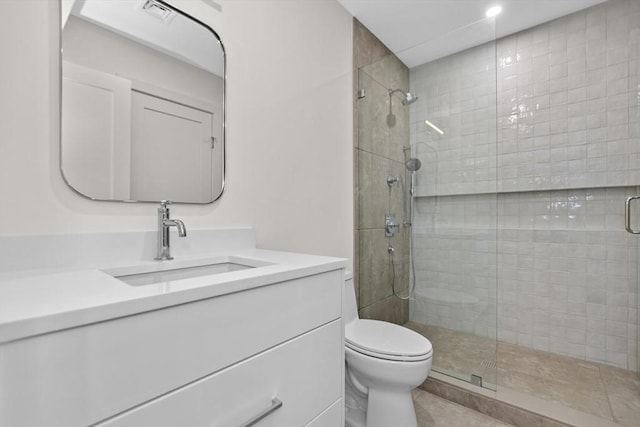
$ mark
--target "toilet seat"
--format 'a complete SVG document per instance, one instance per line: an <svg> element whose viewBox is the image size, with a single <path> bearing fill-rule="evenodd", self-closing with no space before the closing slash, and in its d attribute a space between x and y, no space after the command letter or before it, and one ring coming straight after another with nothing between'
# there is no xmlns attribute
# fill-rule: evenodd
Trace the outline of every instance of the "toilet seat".
<svg viewBox="0 0 640 427"><path fill-rule="evenodd" d="M347 347L359 353L382 359L394 361L422 361L432 357L432 346L428 339L413 331L398 325L381 321L360 319L346 325L345 332L345 343Z"/></svg>

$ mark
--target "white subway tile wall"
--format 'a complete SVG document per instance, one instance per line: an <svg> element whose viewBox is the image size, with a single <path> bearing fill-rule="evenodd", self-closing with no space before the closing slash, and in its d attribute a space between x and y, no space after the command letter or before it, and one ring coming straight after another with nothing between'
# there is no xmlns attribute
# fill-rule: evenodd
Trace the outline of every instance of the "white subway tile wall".
<svg viewBox="0 0 640 427"><path fill-rule="evenodd" d="M613 0L497 41L412 69L411 88L420 98L411 112L411 142L423 165L417 176L417 196L414 222L417 298L411 305L411 320L638 371L638 238L624 231L624 199L637 193L636 185L640 184L640 122L638 118L640 39L640 2L633 0ZM425 118L445 131L442 136L425 126Z"/></svg>
<svg viewBox="0 0 640 427"><path fill-rule="evenodd" d="M568 190L460 196L425 197L416 199L414 222L414 253L416 265L416 298L411 305L411 321L457 330L561 354L635 370L638 363L638 286L637 259L638 237L624 231L624 199L637 193L635 187L621 188Z"/></svg>
<svg viewBox="0 0 640 427"><path fill-rule="evenodd" d="M411 139L417 154L425 158L426 163L417 180L419 195L465 194L635 185L640 182L640 139L638 109L638 69L640 45L640 8L638 0L611 0L605 3L534 28L415 68L411 70L411 89L420 96L411 112ZM445 132L440 136L424 123L425 118Z"/></svg>

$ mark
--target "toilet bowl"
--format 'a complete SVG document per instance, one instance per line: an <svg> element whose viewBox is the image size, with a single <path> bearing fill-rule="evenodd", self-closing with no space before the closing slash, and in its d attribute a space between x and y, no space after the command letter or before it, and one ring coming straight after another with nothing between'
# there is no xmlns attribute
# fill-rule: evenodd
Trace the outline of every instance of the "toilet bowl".
<svg viewBox="0 0 640 427"><path fill-rule="evenodd" d="M426 379L431 368L433 350L430 342L422 335L401 326L382 321L358 319L354 288L352 279L346 279L344 288L345 348L346 369L345 371L346 427L417 427L415 411L411 391Z"/></svg>

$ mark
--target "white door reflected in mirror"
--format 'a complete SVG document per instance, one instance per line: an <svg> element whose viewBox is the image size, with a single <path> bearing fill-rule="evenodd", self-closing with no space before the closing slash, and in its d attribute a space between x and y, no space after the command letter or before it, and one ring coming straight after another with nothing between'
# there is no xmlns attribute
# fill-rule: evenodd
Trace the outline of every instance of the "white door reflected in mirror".
<svg viewBox="0 0 640 427"><path fill-rule="evenodd" d="M71 7L69 1L63 0L62 5L62 73L61 170L65 180L76 192L91 199L125 201L150 201L171 200L178 203L210 203L221 195L224 185L224 49L216 33L211 29L159 0L122 1L76 0Z"/></svg>

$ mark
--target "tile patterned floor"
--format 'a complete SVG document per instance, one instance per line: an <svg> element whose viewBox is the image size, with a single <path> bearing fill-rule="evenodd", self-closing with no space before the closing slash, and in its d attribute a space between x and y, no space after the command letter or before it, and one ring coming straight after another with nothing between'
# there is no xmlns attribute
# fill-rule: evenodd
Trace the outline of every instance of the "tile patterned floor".
<svg viewBox="0 0 640 427"><path fill-rule="evenodd" d="M434 355L433 366L437 367L437 371L454 377L469 382L472 374L482 377L483 386L495 391L496 385L496 350L494 341L468 334L460 333L447 329L419 324L420 323L408 322L405 326L418 332L425 336L431 341L434 348Z"/></svg>
<svg viewBox="0 0 640 427"><path fill-rule="evenodd" d="M418 427L507 427L511 426L495 419L465 407L441 398L419 389L415 389L413 394L415 410L418 421Z"/></svg>
<svg viewBox="0 0 640 427"><path fill-rule="evenodd" d="M421 325L409 322L406 326L419 332L431 340L435 350L433 366L437 371L469 381L471 374L483 376L483 384L489 388L504 387L557 403L588 414L612 421L624 427L636 427L640 416L640 378L637 373L609 366L504 343L498 343L497 350L494 342L466 334L439 328ZM497 369L493 368L493 363L497 364Z"/></svg>

